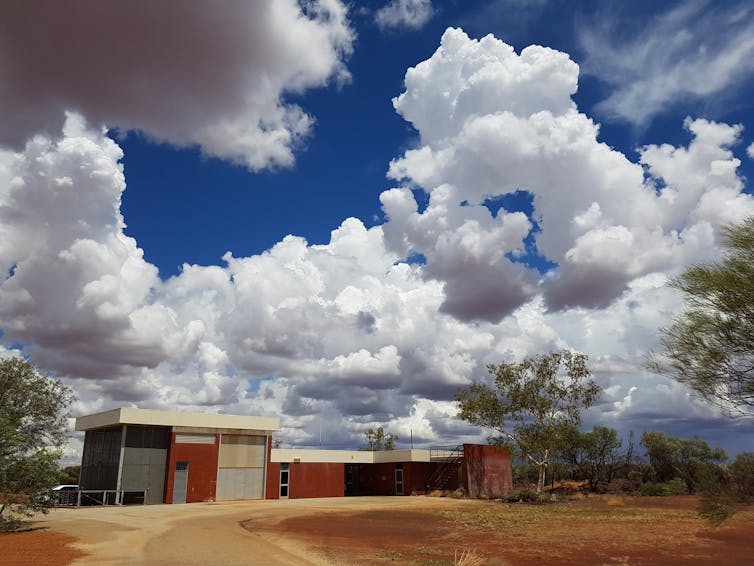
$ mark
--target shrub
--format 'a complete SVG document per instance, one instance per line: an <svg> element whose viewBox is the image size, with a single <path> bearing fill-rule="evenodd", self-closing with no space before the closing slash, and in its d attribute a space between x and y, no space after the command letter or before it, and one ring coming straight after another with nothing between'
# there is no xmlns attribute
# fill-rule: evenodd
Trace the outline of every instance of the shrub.
<svg viewBox="0 0 754 566"><path fill-rule="evenodd" d="M685 483L680 478L676 478L670 481L661 483L657 482L648 482L641 485L638 492L643 496L669 496L686 494L687 490Z"/></svg>
<svg viewBox="0 0 754 566"><path fill-rule="evenodd" d="M702 499L697 510L698 514L713 524L718 525L735 514L739 508L740 504L735 497L729 493L720 492L707 495Z"/></svg>
<svg viewBox="0 0 754 566"><path fill-rule="evenodd" d="M741 500L746 501L754 500L754 452L739 453L733 463L729 466L729 470L731 486L735 493Z"/></svg>

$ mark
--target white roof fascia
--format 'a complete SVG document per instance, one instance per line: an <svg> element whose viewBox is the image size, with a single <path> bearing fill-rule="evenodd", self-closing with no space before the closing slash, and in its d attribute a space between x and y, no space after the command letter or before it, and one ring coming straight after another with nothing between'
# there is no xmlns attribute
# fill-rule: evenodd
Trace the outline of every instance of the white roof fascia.
<svg viewBox="0 0 754 566"><path fill-rule="evenodd" d="M75 431L83 431L125 424L180 427L209 428L263 431L269 433L280 430L279 417L268 417L168 411L163 411L133 408L120 408L100 413L80 417L76 419Z"/></svg>

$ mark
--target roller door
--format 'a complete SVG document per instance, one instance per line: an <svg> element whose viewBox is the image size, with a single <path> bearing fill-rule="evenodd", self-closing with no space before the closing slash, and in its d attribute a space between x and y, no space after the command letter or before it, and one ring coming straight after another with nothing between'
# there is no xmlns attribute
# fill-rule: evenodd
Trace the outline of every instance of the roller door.
<svg viewBox="0 0 754 566"><path fill-rule="evenodd" d="M266 436L223 435L221 439L216 496L217 501L241 499L260 499L264 497L265 470L266 456Z"/></svg>

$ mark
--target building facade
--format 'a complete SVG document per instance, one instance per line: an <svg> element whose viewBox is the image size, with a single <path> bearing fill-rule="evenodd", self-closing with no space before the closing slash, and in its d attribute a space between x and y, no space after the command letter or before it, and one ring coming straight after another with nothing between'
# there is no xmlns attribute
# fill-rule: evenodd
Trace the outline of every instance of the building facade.
<svg viewBox="0 0 754 566"><path fill-rule="evenodd" d="M280 429L278 418L177 412L122 408L76 419L76 430L85 432L80 479L81 494L101 492L101 501L109 503L185 503L226 500L331 497L357 495L400 495L421 494L436 490L455 490L460 487L472 497L496 495L513 489L509 450L502 447L466 444L457 447L426 450L396 450L376 452L353 450L272 449L272 434Z"/></svg>

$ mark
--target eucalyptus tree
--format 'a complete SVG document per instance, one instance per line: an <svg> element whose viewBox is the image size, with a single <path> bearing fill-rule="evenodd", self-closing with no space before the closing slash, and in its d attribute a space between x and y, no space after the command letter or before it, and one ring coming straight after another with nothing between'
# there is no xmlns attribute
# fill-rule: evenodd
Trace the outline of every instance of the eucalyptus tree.
<svg viewBox="0 0 754 566"><path fill-rule="evenodd" d="M71 400L70 390L54 378L39 373L28 361L18 358L0 358L0 530L12 530L22 524L22 518L40 511L45 512L52 504L52 498L43 493L59 481L60 473L58 462L61 454L59 449L66 438L66 426L67 410Z"/></svg>
<svg viewBox="0 0 754 566"><path fill-rule="evenodd" d="M592 380L586 354L562 351L527 358L518 363L504 363L488 366L488 370L493 377L493 386L477 382L456 394L459 417L468 422L496 432L525 458L537 465L539 470L537 492L542 493L547 468L554 454L565 446L574 427L578 427L581 421L581 411L590 407L599 397L602 389Z"/></svg>

